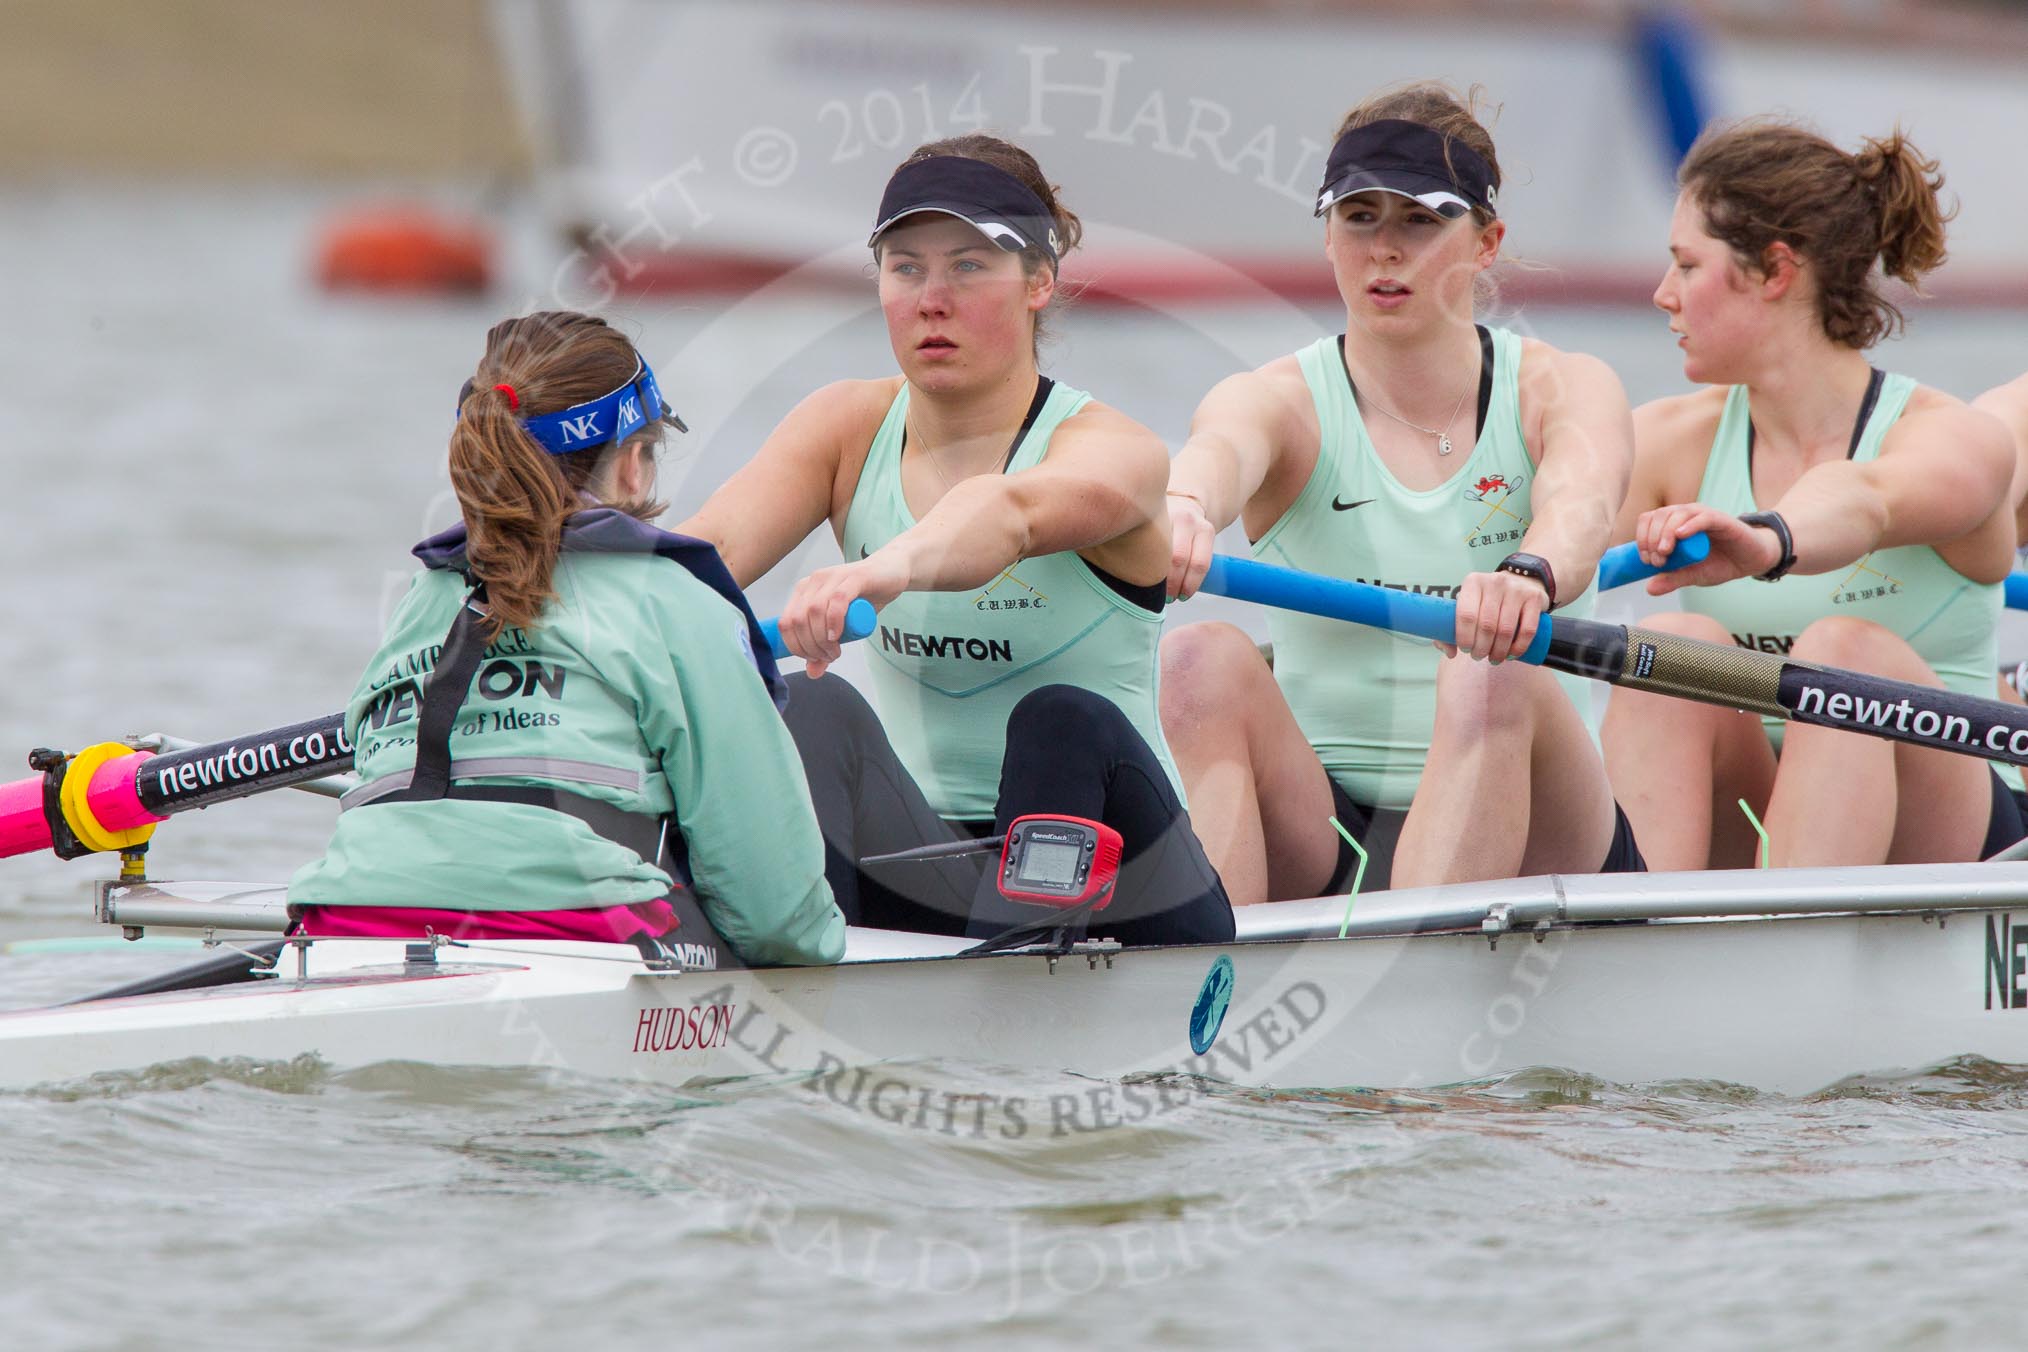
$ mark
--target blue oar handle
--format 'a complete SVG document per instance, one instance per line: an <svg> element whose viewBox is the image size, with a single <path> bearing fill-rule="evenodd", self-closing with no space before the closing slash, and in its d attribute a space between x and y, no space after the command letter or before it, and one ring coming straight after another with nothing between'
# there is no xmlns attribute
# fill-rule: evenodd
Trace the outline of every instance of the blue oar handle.
<svg viewBox="0 0 2028 1352"><path fill-rule="evenodd" d="M853 600L848 606L841 641L852 642L866 638L875 630L878 616L873 605L863 598ZM776 617L761 621L761 627L775 657L779 660L793 656L783 645L779 631L779 622Z"/></svg>
<svg viewBox="0 0 2028 1352"><path fill-rule="evenodd" d="M1660 572L1673 571L1707 559L1710 553L1710 542L1707 535L1701 531L1679 540L1667 561L1660 569L1641 561L1634 544L1630 542L1609 549L1602 557L1598 572L1598 586L1601 591L1609 590L1651 577Z"/></svg>
<svg viewBox="0 0 2028 1352"><path fill-rule="evenodd" d="M1236 599L1369 626L1443 642L1453 642L1456 634L1456 604L1448 599L1328 577L1224 555L1214 555L1200 590ZM1544 614L1530 647L1515 657L1539 665L1549 650L1553 620Z"/></svg>
<svg viewBox="0 0 2028 1352"><path fill-rule="evenodd" d="M2028 573L2017 572L2009 575L2005 581L2004 588L2005 606L2010 609L2028 610Z"/></svg>

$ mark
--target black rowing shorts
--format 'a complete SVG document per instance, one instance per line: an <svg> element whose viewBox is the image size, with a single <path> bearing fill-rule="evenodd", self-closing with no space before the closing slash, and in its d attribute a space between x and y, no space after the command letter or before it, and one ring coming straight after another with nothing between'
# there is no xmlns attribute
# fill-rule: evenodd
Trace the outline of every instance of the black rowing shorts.
<svg viewBox="0 0 2028 1352"><path fill-rule="evenodd" d="M1333 778L1330 782L1335 816L1369 854L1366 875L1361 884L1362 892L1385 890L1391 885L1391 869L1396 845L1407 814L1405 810L1379 808L1356 803ZM1615 803L1615 829L1606 857L1596 872L1610 874L1648 871L1624 811ZM1359 863L1356 850L1340 836L1332 881L1324 890L1325 896L1349 892Z"/></svg>

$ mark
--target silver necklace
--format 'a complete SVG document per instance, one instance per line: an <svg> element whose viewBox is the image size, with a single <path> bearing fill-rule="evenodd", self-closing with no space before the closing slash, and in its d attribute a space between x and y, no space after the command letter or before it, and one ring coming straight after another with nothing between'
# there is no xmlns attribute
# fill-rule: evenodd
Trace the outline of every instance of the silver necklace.
<svg viewBox="0 0 2028 1352"><path fill-rule="evenodd" d="M1404 418L1381 405L1368 392L1363 397L1365 402L1381 413L1398 422L1422 433L1437 438L1439 455L1448 456L1453 452L1453 445L1448 435L1448 429L1455 421L1465 399L1476 386L1476 381L1464 391L1448 419L1438 428L1428 428Z"/></svg>
<svg viewBox="0 0 2028 1352"><path fill-rule="evenodd" d="M935 449L927 444L911 426L906 429L932 464L947 492L955 488L955 484L944 469Z"/></svg>

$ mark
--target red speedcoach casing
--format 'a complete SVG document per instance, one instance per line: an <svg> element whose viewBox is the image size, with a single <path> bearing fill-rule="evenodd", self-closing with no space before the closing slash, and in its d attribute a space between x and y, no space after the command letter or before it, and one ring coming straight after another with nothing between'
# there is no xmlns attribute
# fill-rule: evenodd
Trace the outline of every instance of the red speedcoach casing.
<svg viewBox="0 0 2028 1352"><path fill-rule="evenodd" d="M1073 907L1100 898L1093 910L1103 910L1110 901L1122 854L1122 837L1105 823L1081 818L1033 814L1015 819L1002 846L998 878L1000 893L1010 900L1057 907Z"/></svg>

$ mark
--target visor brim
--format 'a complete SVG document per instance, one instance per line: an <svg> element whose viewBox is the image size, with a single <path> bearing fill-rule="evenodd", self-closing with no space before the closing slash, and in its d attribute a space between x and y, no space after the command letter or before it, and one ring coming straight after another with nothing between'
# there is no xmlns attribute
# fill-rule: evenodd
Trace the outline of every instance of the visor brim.
<svg viewBox="0 0 2028 1352"><path fill-rule="evenodd" d="M1381 192L1410 199L1448 219L1458 219L1473 210L1473 204L1450 181L1411 171L1356 169L1341 175L1320 192L1314 215L1321 217L1336 203L1364 192Z"/></svg>
<svg viewBox="0 0 2028 1352"><path fill-rule="evenodd" d="M963 221L1004 251L1017 253L1027 248L1047 248L1042 243L1030 240L1016 227L981 209L963 204L934 203L912 206L880 222L868 238L867 245L873 247L882 235L897 224L914 216L924 214L940 214Z"/></svg>

